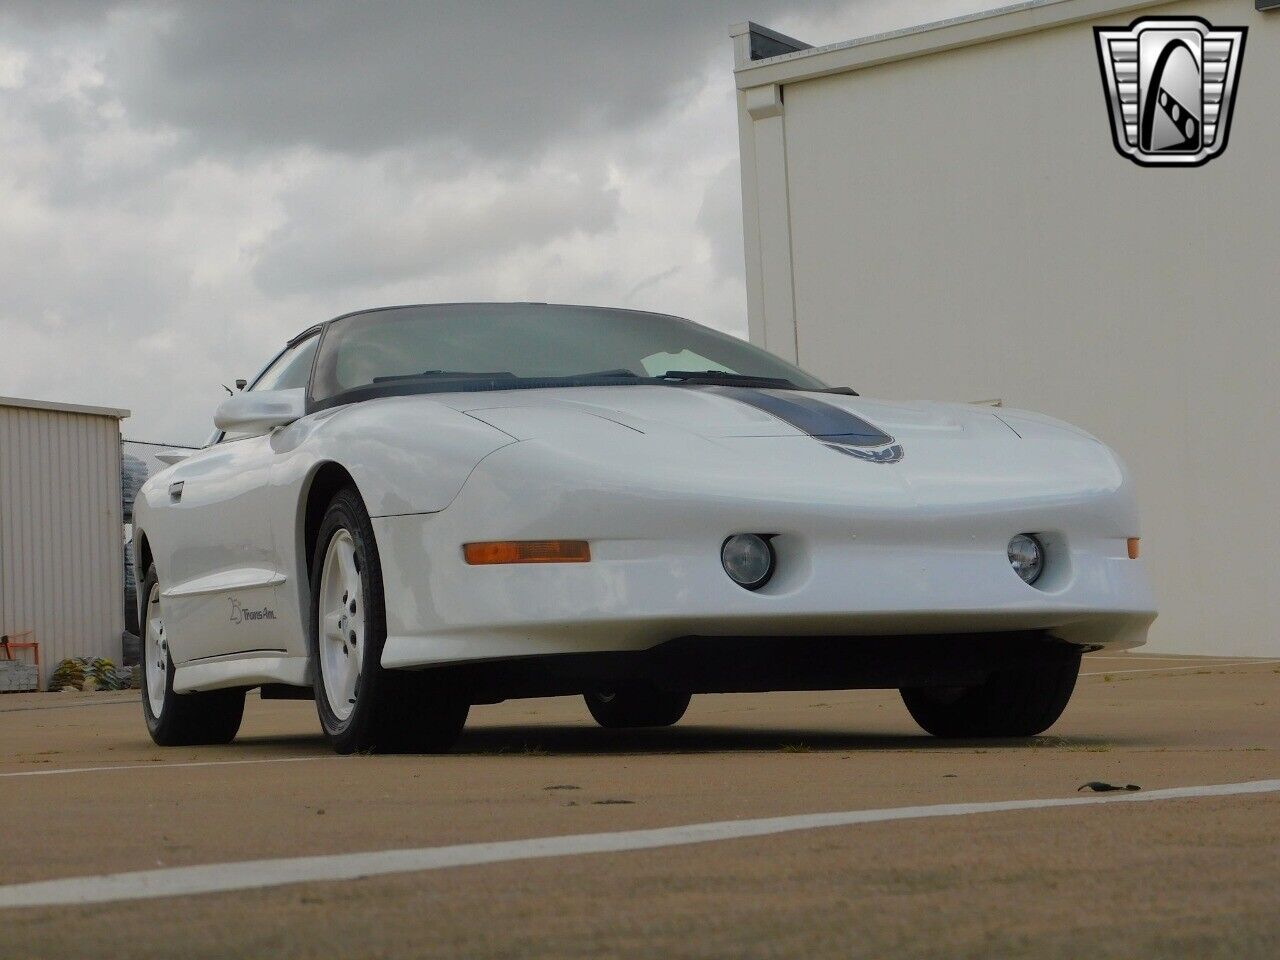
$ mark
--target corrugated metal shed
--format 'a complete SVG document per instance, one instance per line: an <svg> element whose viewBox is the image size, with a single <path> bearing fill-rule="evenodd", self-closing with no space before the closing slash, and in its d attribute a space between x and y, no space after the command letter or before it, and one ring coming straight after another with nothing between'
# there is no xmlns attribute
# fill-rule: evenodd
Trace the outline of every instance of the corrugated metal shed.
<svg viewBox="0 0 1280 960"><path fill-rule="evenodd" d="M60 659L70 656L104 656L120 663L123 622L123 564L120 420L130 414L125 410L0 397L0 634L31 630L40 644L45 681Z"/></svg>

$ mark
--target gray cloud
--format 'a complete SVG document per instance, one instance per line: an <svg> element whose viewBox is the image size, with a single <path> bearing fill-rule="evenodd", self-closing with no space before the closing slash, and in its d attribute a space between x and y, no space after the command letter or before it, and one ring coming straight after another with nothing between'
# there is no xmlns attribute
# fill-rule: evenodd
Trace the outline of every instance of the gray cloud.
<svg viewBox="0 0 1280 960"><path fill-rule="evenodd" d="M640 125L675 99L697 90L699 65L720 46L726 71L731 58L726 29L732 19L766 15L794 6L778 0L612 2L591 0L498 4L459 0L352 3L347 0L266 4L243 1L167 6L165 26L139 25L108 61L128 108L140 119L190 129L205 141L230 150L307 144L357 155L428 140L461 143L485 155L513 158L560 138ZM839 0L811 0L807 8L834 9Z"/></svg>
<svg viewBox="0 0 1280 960"><path fill-rule="evenodd" d="M815 42L838 39L973 7L977 0L748 0L547 3L129 2L9 0L0 5L0 341L5 352L0 394L131 407L126 436L174 442L200 442L226 382L253 372L287 337L312 324L352 309L397 302L486 299L620 304L682 315L743 335L746 328L729 23L752 17Z"/></svg>
<svg viewBox="0 0 1280 960"><path fill-rule="evenodd" d="M281 196L286 222L262 241L262 254L252 274L267 295L285 295L329 289L376 288L414 278L422 281L449 274L476 260L493 262L524 246L547 243L574 233L594 234L614 226L619 210L618 193L598 180L584 183L582 177L536 169L520 176L459 178L367 163L354 172L344 163L325 176L312 179Z"/></svg>
<svg viewBox="0 0 1280 960"><path fill-rule="evenodd" d="M717 175L708 182L696 222L711 248L712 263L720 276L745 282L740 173L739 163L735 161L725 165Z"/></svg>
<svg viewBox="0 0 1280 960"><path fill-rule="evenodd" d="M82 23L96 23L107 17L114 5L100 0L7 0L0 12L0 18L12 24L33 26L39 28L59 27Z"/></svg>

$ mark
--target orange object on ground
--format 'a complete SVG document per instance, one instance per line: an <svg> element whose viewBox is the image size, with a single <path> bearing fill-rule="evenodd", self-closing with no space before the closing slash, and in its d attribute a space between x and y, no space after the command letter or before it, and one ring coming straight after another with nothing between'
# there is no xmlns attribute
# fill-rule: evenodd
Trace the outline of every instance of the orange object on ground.
<svg viewBox="0 0 1280 960"><path fill-rule="evenodd" d="M13 660L13 649L29 649L33 651L34 663L37 670L37 691L43 691L44 687L42 672L40 666L39 642L32 639L24 641L16 639L23 637L33 638L33 632L29 630L9 635L0 635L0 646L3 650L5 660Z"/></svg>

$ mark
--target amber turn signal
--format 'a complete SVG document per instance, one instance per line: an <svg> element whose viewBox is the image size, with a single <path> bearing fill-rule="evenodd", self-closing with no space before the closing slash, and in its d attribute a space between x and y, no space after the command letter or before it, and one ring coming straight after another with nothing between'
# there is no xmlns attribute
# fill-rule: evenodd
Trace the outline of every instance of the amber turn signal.
<svg viewBox="0 0 1280 960"><path fill-rule="evenodd" d="M528 563L587 562L591 559L588 541L572 540L542 540L538 541L504 541L468 543L463 545L464 558L468 564L477 565Z"/></svg>
<svg viewBox="0 0 1280 960"><path fill-rule="evenodd" d="M1140 540L1136 537L1132 537L1127 539L1127 549L1129 559L1134 560L1138 559L1140 554Z"/></svg>

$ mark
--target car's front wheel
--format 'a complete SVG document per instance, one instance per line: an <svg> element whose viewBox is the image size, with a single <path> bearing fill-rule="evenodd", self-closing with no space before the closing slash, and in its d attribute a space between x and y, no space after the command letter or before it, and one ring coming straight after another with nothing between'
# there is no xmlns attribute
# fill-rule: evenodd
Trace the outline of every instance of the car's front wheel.
<svg viewBox="0 0 1280 960"><path fill-rule="evenodd" d="M369 752L437 752L449 749L462 731L470 703L438 682L429 671L414 673L382 669L379 661L386 636L385 607L381 569L371 522L358 491L348 486L332 498L320 526L311 571L311 602L310 649L317 711L325 735L337 753Z"/></svg>
<svg viewBox="0 0 1280 960"><path fill-rule="evenodd" d="M665 691L649 684L636 683L618 687L605 691L588 692L584 697L589 711L599 725L606 728L632 728L669 726L678 722L686 711L691 699L690 694Z"/></svg>
<svg viewBox="0 0 1280 960"><path fill-rule="evenodd" d="M245 697L245 689L230 689L196 693L178 694L173 690L174 668L160 602L160 589L154 564L147 572L141 591L145 601L140 624L143 634L142 682L142 705L147 728L154 742L162 746L176 746L229 743L235 738L242 720Z"/></svg>
<svg viewBox="0 0 1280 960"><path fill-rule="evenodd" d="M948 738L1025 737L1037 735L1052 726L1062 714L1074 690L1081 659L1079 653L1067 653L1062 657L1014 667L992 673L983 684L969 687L918 687L901 689L901 695L908 710L919 725L931 735Z"/></svg>

